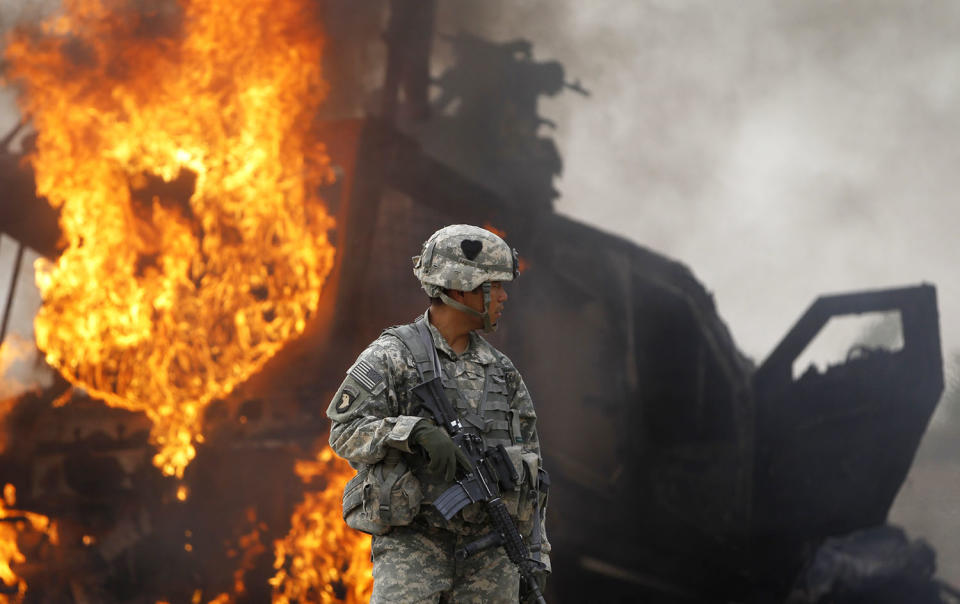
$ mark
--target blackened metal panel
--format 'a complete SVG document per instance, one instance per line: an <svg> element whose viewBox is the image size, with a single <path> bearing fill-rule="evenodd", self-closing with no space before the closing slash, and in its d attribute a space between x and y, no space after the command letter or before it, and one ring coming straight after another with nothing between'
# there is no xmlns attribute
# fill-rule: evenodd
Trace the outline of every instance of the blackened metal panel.
<svg viewBox="0 0 960 604"><path fill-rule="evenodd" d="M754 380L758 406L758 449L756 467L754 528L760 554L769 559L799 555L803 543L884 523L892 502L902 484L944 387L936 295L932 284L913 287L828 296L817 299L758 370ZM902 350L862 349L843 363L822 371L810 370L794 381L791 365L832 317L881 311L900 311L904 345ZM787 573L792 566L788 560L779 565Z"/></svg>

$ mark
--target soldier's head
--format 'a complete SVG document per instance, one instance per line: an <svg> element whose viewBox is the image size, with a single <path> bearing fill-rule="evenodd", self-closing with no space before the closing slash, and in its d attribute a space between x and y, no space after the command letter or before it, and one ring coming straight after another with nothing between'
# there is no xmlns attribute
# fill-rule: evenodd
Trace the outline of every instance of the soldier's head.
<svg viewBox="0 0 960 604"><path fill-rule="evenodd" d="M518 257L516 251L510 248L503 239L488 230L468 225L451 225L434 232L423 245L420 255L413 257L414 272L425 292L432 299L439 299L444 304L480 320L485 332L494 331L506 294L503 289L503 282L512 281L518 274Z"/></svg>

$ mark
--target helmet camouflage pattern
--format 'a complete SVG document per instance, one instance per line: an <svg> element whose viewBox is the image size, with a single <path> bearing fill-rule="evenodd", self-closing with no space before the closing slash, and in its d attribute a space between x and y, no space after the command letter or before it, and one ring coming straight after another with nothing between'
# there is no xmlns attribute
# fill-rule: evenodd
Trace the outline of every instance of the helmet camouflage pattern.
<svg viewBox="0 0 960 604"><path fill-rule="evenodd" d="M512 281L517 275L517 263L515 251L510 248L505 241L495 234L483 228L467 225L451 225L436 231L424 244L420 255L413 258L414 272L428 296L435 297L444 289L463 291L472 291L484 283L494 281Z"/></svg>
<svg viewBox="0 0 960 604"><path fill-rule="evenodd" d="M503 239L488 230L475 226L458 224L445 227L432 234L423 245L420 255L413 257L414 273L429 297L442 299L445 303L461 310L484 318L485 330L492 331L487 310L489 306L489 282L511 281L518 276L518 258L516 250L511 249ZM472 291L481 286L485 289L484 312L480 313L452 300L445 294L443 290Z"/></svg>

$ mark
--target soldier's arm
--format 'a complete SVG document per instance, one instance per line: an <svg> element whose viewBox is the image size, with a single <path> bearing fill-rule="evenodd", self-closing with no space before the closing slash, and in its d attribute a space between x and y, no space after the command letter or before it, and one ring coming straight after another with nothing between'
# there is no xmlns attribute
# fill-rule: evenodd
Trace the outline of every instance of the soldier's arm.
<svg viewBox="0 0 960 604"><path fill-rule="evenodd" d="M412 453L409 439L412 429L423 418L403 414L397 394L399 388L405 387L406 372L410 371L396 343L390 341L390 336L382 336L365 350L351 368L327 409L327 415L331 419L330 446L338 455L352 462L374 464L383 459L390 447Z"/></svg>
<svg viewBox="0 0 960 604"><path fill-rule="evenodd" d="M531 396L522 378L515 368L510 366L507 374L509 390L512 394L511 399L511 407L519 412L521 437L523 441L521 445L524 453L535 453L542 468L542 458L538 433L536 426L536 413ZM545 523L546 515L546 496L537 493L541 500L539 524L540 542L540 559L550 570L550 562L549 555L551 548L547 535ZM524 535L525 539L531 536Z"/></svg>

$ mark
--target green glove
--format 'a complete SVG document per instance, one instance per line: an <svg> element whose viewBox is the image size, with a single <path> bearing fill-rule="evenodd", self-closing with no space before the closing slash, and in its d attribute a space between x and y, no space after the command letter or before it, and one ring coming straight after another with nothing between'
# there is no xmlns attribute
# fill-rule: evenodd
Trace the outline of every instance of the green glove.
<svg viewBox="0 0 960 604"><path fill-rule="evenodd" d="M469 468L469 461L467 457L455 444L445 430L428 421L421 421L416 424L411 432L409 440L422 448L430 461L426 467L427 472L437 477L441 477L447 482L452 481L455 476L458 462L465 468Z"/></svg>

